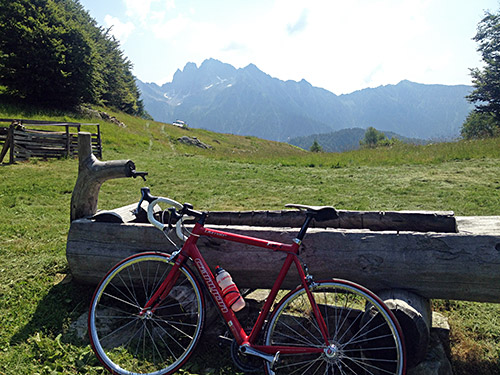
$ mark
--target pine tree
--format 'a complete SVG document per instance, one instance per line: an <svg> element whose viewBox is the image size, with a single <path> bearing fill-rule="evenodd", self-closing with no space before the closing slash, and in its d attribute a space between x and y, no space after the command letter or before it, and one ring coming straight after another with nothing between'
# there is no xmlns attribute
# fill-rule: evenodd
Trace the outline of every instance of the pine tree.
<svg viewBox="0 0 500 375"><path fill-rule="evenodd" d="M471 69L471 73L474 89L467 98L471 103L475 103L475 109L467 119L462 129L462 135L466 138L471 138L489 136L497 134L500 126L500 18L500 14L486 12L485 16L478 25L477 33L473 39L479 44L477 51L481 53L485 65L482 69L476 68Z"/></svg>
<svg viewBox="0 0 500 375"><path fill-rule="evenodd" d="M318 143L316 139L313 142L313 143L310 148L310 151L313 152L322 152L323 150L322 146Z"/></svg>

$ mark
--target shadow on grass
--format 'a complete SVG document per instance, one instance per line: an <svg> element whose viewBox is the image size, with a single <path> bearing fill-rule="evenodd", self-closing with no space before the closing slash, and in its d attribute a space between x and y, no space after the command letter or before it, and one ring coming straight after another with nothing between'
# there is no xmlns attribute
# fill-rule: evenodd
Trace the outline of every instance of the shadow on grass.
<svg viewBox="0 0 500 375"><path fill-rule="evenodd" d="M11 374L37 373L44 374L71 374L102 375L106 373L91 349L87 338L78 337L71 325L77 321L81 321L80 317L85 314L94 288L69 281L64 281L51 287L48 292L38 303L35 311L30 320L11 337L10 344L12 355L10 366L19 367L18 361L21 357L22 370L17 369ZM85 323L80 330L86 332Z"/></svg>
<svg viewBox="0 0 500 375"><path fill-rule="evenodd" d="M74 344L78 344L76 336L71 334L70 324L75 321L83 314L87 311L90 300L94 291L94 287L87 285L76 283L70 280L66 279L51 288L47 294L38 304L35 312L28 323L12 336L9 344L14 345L24 342L29 338L36 334L40 334L55 337L61 334L64 342L68 341ZM80 339L82 345L88 345Z"/></svg>

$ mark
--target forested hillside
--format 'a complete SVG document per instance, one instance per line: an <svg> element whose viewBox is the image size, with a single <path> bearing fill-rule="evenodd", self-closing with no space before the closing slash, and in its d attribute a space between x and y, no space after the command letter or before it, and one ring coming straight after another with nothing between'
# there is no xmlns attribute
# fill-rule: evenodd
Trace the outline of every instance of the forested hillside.
<svg viewBox="0 0 500 375"><path fill-rule="evenodd" d="M70 108L83 103L102 104L131 114L144 115L144 108L131 70L133 65L124 55L117 40L105 29L99 26L77 0L18 0L14 1L0 1L0 94L14 99L45 106Z"/></svg>

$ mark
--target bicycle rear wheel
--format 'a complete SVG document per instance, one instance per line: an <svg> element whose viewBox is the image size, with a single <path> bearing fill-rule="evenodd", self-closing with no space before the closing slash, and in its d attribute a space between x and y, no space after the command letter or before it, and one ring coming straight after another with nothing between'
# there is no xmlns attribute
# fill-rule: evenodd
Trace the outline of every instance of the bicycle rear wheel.
<svg viewBox="0 0 500 375"><path fill-rule="evenodd" d="M88 322L91 345L98 358L108 370L115 374L129 375L134 374L151 374L158 375L171 374L181 367L191 354L200 336L205 316L203 294L195 277L188 268L181 267L179 277L168 296L155 310L140 315L142 308L161 284L174 264L168 261L168 256L157 253L142 253L126 259L111 269L98 286L91 302Z"/></svg>
<svg viewBox="0 0 500 375"><path fill-rule="evenodd" d="M334 280L319 283L310 288L326 324L329 337L326 345L303 286L285 296L273 313L266 331L265 345L286 346L323 349L320 353L297 354L291 355L281 354L274 370L266 362L266 370L268 375L312 374L345 375L401 375L405 373L405 361L404 346L400 328L392 313L378 297L368 290L356 284L342 280Z"/></svg>

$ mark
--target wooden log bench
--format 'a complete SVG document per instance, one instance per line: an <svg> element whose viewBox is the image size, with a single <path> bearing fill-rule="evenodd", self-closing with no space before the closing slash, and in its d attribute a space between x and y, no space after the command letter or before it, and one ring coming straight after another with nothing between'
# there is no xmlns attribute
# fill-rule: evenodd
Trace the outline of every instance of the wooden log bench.
<svg viewBox="0 0 500 375"><path fill-rule="evenodd" d="M408 350L410 367L416 365L424 358L429 340L430 318L430 299L450 299L500 303L500 217L456 217L450 212L368 212L340 211L339 219L310 229L304 241L301 257L307 264L315 279L343 278L360 283L380 295L394 312L402 325ZM97 212L97 198L100 185L108 178L126 177L131 161L100 162L90 153L79 148L79 155L87 155L87 159L80 159L79 177L73 193L71 212L72 221L68 236L66 254L74 280L92 284L97 283L114 264L126 257L142 251L157 251L170 252L174 249L161 232L147 222L144 213L138 216L131 214L137 203L111 211ZM240 288L263 289L271 288L285 255L236 243L202 237L197 244L212 270L219 264L229 271ZM207 220L207 226L282 242L291 242L304 218L295 211L263 211L259 212L211 212ZM295 288L298 280L292 268L284 284L285 288ZM89 147L84 135L79 142L79 147Z"/></svg>

